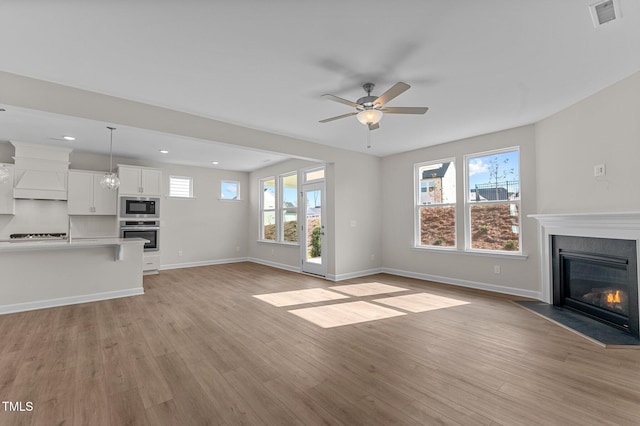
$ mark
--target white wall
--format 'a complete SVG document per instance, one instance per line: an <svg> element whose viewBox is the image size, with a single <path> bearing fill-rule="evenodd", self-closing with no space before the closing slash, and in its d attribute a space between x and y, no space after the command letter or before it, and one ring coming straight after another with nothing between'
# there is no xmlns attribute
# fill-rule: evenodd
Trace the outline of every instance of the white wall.
<svg viewBox="0 0 640 426"><path fill-rule="evenodd" d="M536 172L535 135L533 125L517 128L417 150L387 157L382 160L383 191L382 220L383 261L385 269L402 274L509 293L533 296L539 291L537 230L535 221L525 216L536 212ZM504 148L513 146L520 146L521 165L520 170L522 193L522 210L521 215L523 254L528 255L527 259L482 256L433 250L414 249L414 164L429 161L455 157L457 174L457 247L464 247L464 185L463 172L465 165L463 155ZM501 274L494 274L494 265L501 266Z"/></svg>
<svg viewBox="0 0 640 426"><path fill-rule="evenodd" d="M329 279L342 279L377 272L382 265L383 258L382 253L383 236L381 230L383 229L382 212L388 202L383 195L383 181L382 162L381 158L354 153L348 153L339 157L335 162L328 177L330 185L328 193L333 204L328 207L335 210L334 222L328 223L334 231L335 244L333 260L335 264L329 263Z"/></svg>
<svg viewBox="0 0 640 426"><path fill-rule="evenodd" d="M3 88L3 104L134 127L245 147L287 154L293 157L311 159L328 163L327 196L331 211L327 215L327 226L336 230L327 243L329 251L328 269L330 275L342 277L361 274L381 265L379 253L380 243L380 191L370 191L362 189L380 185L380 160L374 157L307 141L230 124L190 114L47 82L0 71L0 84ZM355 218L360 225L351 228L349 222ZM375 259L371 260L372 253Z"/></svg>
<svg viewBox="0 0 640 426"><path fill-rule="evenodd" d="M640 158L640 72L631 76L536 124L538 209L539 213L563 213L640 211L640 182L638 178L638 165ZM595 178L593 169L596 164L606 164L606 177Z"/></svg>
<svg viewBox="0 0 640 426"><path fill-rule="evenodd" d="M160 206L161 221L160 240L161 267L176 267L219 262L240 258L246 258L248 254L247 238L248 232L246 225L249 221L248 202L247 198L239 201L220 201L220 180L234 180L240 182L241 192L247 194L249 173L222 170L214 168L204 168L169 164L123 158L114 158L114 163L157 168L162 170L163 195ZM108 157L78 152L71 152L71 167L75 169L102 170L108 167ZM171 175L193 177L193 199L173 198L169 197L169 179Z"/></svg>
<svg viewBox="0 0 640 426"><path fill-rule="evenodd" d="M250 173L248 193L249 207L248 239L249 253L249 257L259 262L276 266L281 268L293 270L300 270L300 249L299 245L284 244L258 241L260 234L260 180L267 177L277 177L282 174L300 170L304 168L308 168L319 164L314 162L294 159L271 165ZM300 215L304 213L299 205L299 209ZM301 179L297 185L301 186Z"/></svg>

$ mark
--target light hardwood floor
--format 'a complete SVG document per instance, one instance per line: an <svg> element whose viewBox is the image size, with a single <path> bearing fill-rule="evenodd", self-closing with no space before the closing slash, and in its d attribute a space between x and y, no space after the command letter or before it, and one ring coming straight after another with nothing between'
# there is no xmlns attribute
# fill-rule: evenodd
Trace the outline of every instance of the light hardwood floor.
<svg viewBox="0 0 640 426"><path fill-rule="evenodd" d="M385 425L396 424L423 425L442 424L483 425L637 425L640 420L640 350L604 349L511 303L508 297L382 274L339 283L348 284L375 282L407 288L409 292L342 299L302 305L293 308L362 301L415 293L428 293L469 303L416 313L362 323L325 329L288 312L292 307L277 307L251 296L260 294L316 288L328 289L336 283L250 263L242 263L166 271L145 278L145 295L121 299L0 316L0 400L33 402L33 412L7 413L0 408L0 425L23 424L48 425L290 425Z"/></svg>

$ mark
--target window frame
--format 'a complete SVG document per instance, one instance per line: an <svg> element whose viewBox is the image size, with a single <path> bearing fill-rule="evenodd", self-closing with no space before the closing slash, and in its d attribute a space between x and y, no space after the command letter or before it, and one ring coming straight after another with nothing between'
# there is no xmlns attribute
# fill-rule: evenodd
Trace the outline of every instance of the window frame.
<svg viewBox="0 0 640 426"><path fill-rule="evenodd" d="M316 166L302 170L302 180L303 184L310 183L321 182L325 181L326 177L326 169L325 164L321 166ZM310 177L315 173L321 173L321 176L317 177ZM300 175L299 177L299 183L300 181Z"/></svg>
<svg viewBox="0 0 640 426"><path fill-rule="evenodd" d="M299 240L299 206L300 202L299 189L300 188L299 181L299 174L296 170L291 172L285 173L278 175L279 194L277 206L277 219L279 223L277 224L278 242L285 244L298 244ZM284 179L295 175L296 179L296 187L295 191L296 195L296 207L284 207ZM290 211L295 209L296 219L296 241L286 241L284 237L284 225L285 221L284 218L285 211Z"/></svg>
<svg viewBox="0 0 640 426"><path fill-rule="evenodd" d="M220 182L220 200L225 201L241 201L241 186L240 181L234 180L225 179L221 179ZM237 189L235 198L225 198L223 194L223 186L226 184L235 184L235 185Z"/></svg>
<svg viewBox="0 0 640 426"><path fill-rule="evenodd" d="M170 175L169 178L169 198L188 199L194 199L193 177L188 176L184 176ZM185 180L189 183L188 187L189 191L189 195L187 196L181 195L177 195L172 193L172 189L173 187L172 182L174 179Z"/></svg>
<svg viewBox="0 0 640 426"><path fill-rule="evenodd" d="M289 245L299 245L299 226L297 226L297 241L284 241L284 211L296 209L296 222L299 223L299 219L300 211L299 207L300 203L300 196L299 192L300 184L300 173L296 170L275 175L259 179L259 191L260 197L259 204L260 208L259 217L259 225L258 242L275 243ZM296 184L296 190L297 204L295 208L284 208L283 182L284 178L294 175L297 177ZM264 231L265 226L264 221L265 212L273 212L275 216L275 239L266 239ZM264 204L264 194L265 182L274 181L274 209L265 209Z"/></svg>
<svg viewBox="0 0 640 426"><path fill-rule="evenodd" d="M457 231L458 225L458 191L457 187L458 171L456 165L456 157L452 157L443 159L433 160L418 163L414 163L414 173L413 173L414 187L414 248L421 249L435 250L454 251L458 251L458 235ZM420 174L420 169L423 167L436 164L444 164L446 163L453 163L455 172L454 176L455 188L455 202L451 203L421 204L421 181L423 180ZM453 226L454 236L454 242L453 246L429 245L422 244L421 225L421 210L424 208L434 208L436 207L453 207L454 211L454 222Z"/></svg>
<svg viewBox="0 0 640 426"><path fill-rule="evenodd" d="M277 197L278 193L277 186L277 181L276 176L269 176L259 180L260 214L259 241L272 242L277 241ZM265 225L264 221L265 213L273 211L275 217L275 221L276 231L274 235L274 239L269 239L265 238ZM273 180L274 194L274 207L266 209L264 203L265 183L269 182Z"/></svg>
<svg viewBox="0 0 640 426"><path fill-rule="evenodd" d="M471 253L500 255L511 256L523 256L522 225L522 190L521 161L521 153L520 146L511 146L507 147L491 150L472 153L464 155L464 220L465 224L464 231L464 247L465 251ZM518 182L519 196L517 200L472 202L469 199L471 191L469 179L469 160L473 158L497 155L515 151L518 153ZM475 205L499 205L502 204L517 204L518 218L518 250L500 250L472 248L472 227L471 208Z"/></svg>

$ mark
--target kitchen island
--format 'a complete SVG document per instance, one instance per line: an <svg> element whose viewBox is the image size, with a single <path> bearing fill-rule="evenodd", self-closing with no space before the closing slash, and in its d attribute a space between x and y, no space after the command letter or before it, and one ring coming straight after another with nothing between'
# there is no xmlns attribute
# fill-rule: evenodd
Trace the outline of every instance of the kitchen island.
<svg viewBox="0 0 640 426"><path fill-rule="evenodd" d="M16 312L137 295L143 294L143 250L146 240L141 238L88 238L86 239L29 241L25 240L0 242L0 314Z"/></svg>

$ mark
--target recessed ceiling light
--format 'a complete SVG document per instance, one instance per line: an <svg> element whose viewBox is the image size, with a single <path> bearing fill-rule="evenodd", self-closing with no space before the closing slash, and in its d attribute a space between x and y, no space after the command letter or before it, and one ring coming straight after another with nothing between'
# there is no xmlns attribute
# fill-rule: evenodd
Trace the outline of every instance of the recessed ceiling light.
<svg viewBox="0 0 640 426"><path fill-rule="evenodd" d="M63 136L63 139L67 141L74 141L76 138L72 136Z"/></svg>
<svg viewBox="0 0 640 426"><path fill-rule="evenodd" d="M218 165L220 163L217 161L212 161L213 166L214 165Z"/></svg>
<svg viewBox="0 0 640 426"><path fill-rule="evenodd" d="M168 154L169 152L168 150L162 149L158 151L163 154Z"/></svg>

